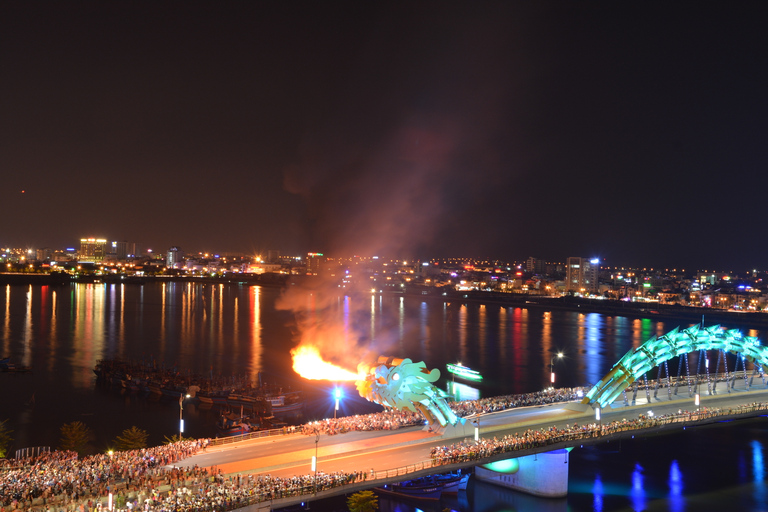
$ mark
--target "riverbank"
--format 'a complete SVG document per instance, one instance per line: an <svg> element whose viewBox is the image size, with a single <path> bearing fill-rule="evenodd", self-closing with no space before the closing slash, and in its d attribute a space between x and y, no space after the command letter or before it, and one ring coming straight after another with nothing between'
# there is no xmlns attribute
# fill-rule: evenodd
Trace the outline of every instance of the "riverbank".
<svg viewBox="0 0 768 512"><path fill-rule="evenodd" d="M676 320L688 323L700 323L703 319L706 324L724 324L732 328L756 327L761 328L768 326L768 313L745 311L733 311L708 308L641 302L633 302L605 299L591 299L571 296L555 297L525 294L473 291L456 291L413 286L404 290L403 295L421 298L427 300L437 300L448 303L472 303L493 304L534 309L578 311L584 313L597 313L605 315L638 318L646 318L654 320Z"/></svg>

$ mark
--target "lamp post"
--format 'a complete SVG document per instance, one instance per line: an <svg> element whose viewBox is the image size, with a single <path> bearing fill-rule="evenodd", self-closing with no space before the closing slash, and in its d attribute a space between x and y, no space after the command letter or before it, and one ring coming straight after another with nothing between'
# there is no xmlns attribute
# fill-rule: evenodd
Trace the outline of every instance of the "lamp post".
<svg viewBox="0 0 768 512"><path fill-rule="evenodd" d="M599 435L601 436L602 434L602 429L601 406L598 404L597 408L595 410L595 418L598 422Z"/></svg>
<svg viewBox="0 0 768 512"><path fill-rule="evenodd" d="M112 460L114 452L113 450L109 450L108 453L110 460L110 464L108 486L108 510L111 511L113 510L113 495L111 487L112 464Z"/></svg>
<svg viewBox="0 0 768 512"><path fill-rule="evenodd" d="M189 398L190 396L188 393L186 396L182 393L180 393L179 404L180 408L180 412L179 419L180 420L179 427L179 441L183 440L182 439L182 435L184 430L183 411L183 404L184 398Z"/></svg>
<svg viewBox="0 0 768 512"><path fill-rule="evenodd" d="M339 409L340 400L342 397L342 393L340 387L335 387L334 390L335 405L334 414L334 419L338 418L337 417L337 412Z"/></svg>
<svg viewBox="0 0 768 512"><path fill-rule="evenodd" d="M561 352L560 352L551 357L550 364L550 380L551 384L555 384L555 374L553 370L553 367L555 358L560 359L565 355Z"/></svg>
<svg viewBox="0 0 768 512"><path fill-rule="evenodd" d="M317 490L317 463L318 451L319 435L319 431L316 427L315 432L315 438L316 450L315 455L312 460L312 470L314 473L314 493L316 496Z"/></svg>

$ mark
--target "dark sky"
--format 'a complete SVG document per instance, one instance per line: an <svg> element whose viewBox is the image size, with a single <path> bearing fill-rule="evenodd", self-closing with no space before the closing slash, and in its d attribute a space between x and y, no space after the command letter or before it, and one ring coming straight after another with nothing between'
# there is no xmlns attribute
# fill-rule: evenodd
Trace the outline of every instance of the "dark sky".
<svg viewBox="0 0 768 512"><path fill-rule="evenodd" d="M61 248L89 235L139 242L161 251L174 244L188 251L264 251L421 257L473 256L513 260L531 256L561 261L568 256L601 256L606 264L729 270L766 269L766 174L768 155L768 4L709 2L670 7L669 2L415 2L16 2L0 3L0 245Z"/></svg>

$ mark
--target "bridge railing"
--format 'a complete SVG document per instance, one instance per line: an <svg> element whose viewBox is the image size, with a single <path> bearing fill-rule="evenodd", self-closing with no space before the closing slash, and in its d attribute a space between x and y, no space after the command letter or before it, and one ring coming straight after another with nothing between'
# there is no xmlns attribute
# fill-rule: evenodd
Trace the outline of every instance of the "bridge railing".
<svg viewBox="0 0 768 512"><path fill-rule="evenodd" d="M277 429L261 430L235 436L230 436L219 438L210 439L209 446L225 445L259 438L285 435L296 432L295 426Z"/></svg>
<svg viewBox="0 0 768 512"><path fill-rule="evenodd" d="M431 468L436 465L434 460L427 460L401 467L377 471L371 470L371 480L376 479L391 478L404 475Z"/></svg>

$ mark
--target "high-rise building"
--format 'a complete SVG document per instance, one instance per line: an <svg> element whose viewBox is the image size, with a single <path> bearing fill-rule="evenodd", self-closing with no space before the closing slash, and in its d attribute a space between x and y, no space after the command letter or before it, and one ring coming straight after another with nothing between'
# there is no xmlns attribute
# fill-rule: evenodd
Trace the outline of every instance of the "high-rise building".
<svg viewBox="0 0 768 512"><path fill-rule="evenodd" d="M80 250L78 256L78 261L88 263L98 263L103 261L107 252L107 240L100 238L82 238L80 242Z"/></svg>
<svg viewBox="0 0 768 512"><path fill-rule="evenodd" d="M308 253L307 258L307 275L317 275L321 273L321 264L324 257L323 253Z"/></svg>
<svg viewBox="0 0 768 512"><path fill-rule="evenodd" d="M530 273L534 273L538 274L542 273L543 267L544 262L540 259L532 256L526 260L526 271Z"/></svg>
<svg viewBox="0 0 768 512"><path fill-rule="evenodd" d="M167 252L166 265L169 268L178 268L182 267L184 263L183 258L184 254L180 247L176 246L172 246Z"/></svg>
<svg viewBox="0 0 768 512"><path fill-rule="evenodd" d="M126 241L112 241L112 252L114 252L116 259L122 261L127 259L129 252L129 243Z"/></svg>
<svg viewBox="0 0 768 512"><path fill-rule="evenodd" d="M568 257L566 267L566 277L565 290L572 292L596 292L598 289L598 281L599 259L593 259L577 257Z"/></svg>

